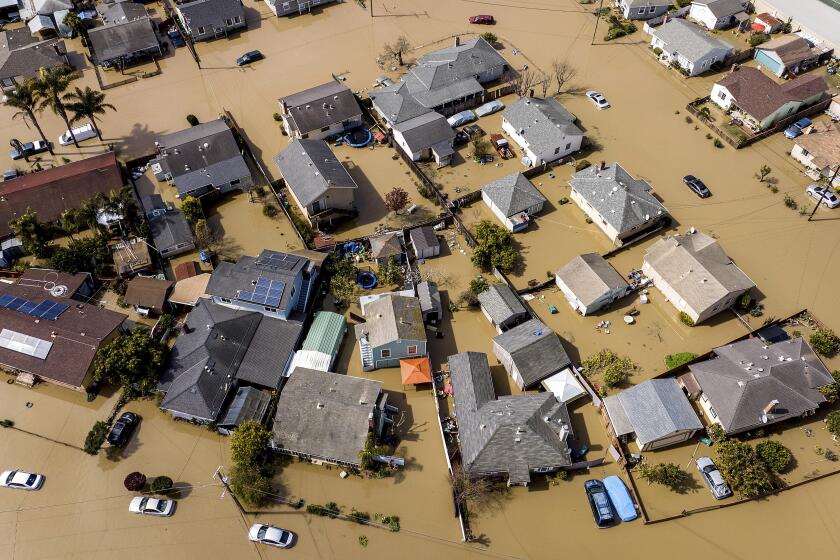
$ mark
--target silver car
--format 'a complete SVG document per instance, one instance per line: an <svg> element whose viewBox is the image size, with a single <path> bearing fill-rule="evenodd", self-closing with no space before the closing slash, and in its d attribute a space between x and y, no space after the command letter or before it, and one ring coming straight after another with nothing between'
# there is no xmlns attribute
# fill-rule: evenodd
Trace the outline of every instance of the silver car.
<svg viewBox="0 0 840 560"><path fill-rule="evenodd" d="M713 495L717 499L724 499L732 496L732 491L724 480L720 472L714 463L711 458L705 456L696 459L696 465L700 474L704 481L710 489Z"/></svg>
<svg viewBox="0 0 840 560"><path fill-rule="evenodd" d="M455 114L447 119L447 121L452 128L463 125L476 120L476 116L474 112L470 110L466 110Z"/></svg>
<svg viewBox="0 0 840 560"><path fill-rule="evenodd" d="M832 209L840 206L840 198L831 190L817 184L809 185L806 190L807 195L814 199L817 203L821 202L825 206Z"/></svg>
<svg viewBox="0 0 840 560"><path fill-rule="evenodd" d="M503 102L499 100L494 100L489 102L482 105L475 109L475 114L479 117L483 117L494 113L504 109L505 106Z"/></svg>
<svg viewBox="0 0 840 560"><path fill-rule="evenodd" d="M174 500L160 499L142 496L137 496L132 499L129 506L129 512L137 514L159 516L166 517L170 516L174 513L175 505Z"/></svg>
<svg viewBox="0 0 840 560"><path fill-rule="evenodd" d="M271 546L282 548L288 548L292 546L295 536L291 531L264 524L257 523L252 525L249 531L249 540Z"/></svg>

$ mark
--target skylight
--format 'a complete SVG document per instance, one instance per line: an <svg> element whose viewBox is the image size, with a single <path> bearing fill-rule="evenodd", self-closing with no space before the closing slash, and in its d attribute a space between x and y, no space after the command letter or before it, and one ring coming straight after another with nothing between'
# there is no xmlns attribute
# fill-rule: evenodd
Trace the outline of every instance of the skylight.
<svg viewBox="0 0 840 560"><path fill-rule="evenodd" d="M51 349L53 343L37 338L33 337L4 328L0 333L0 347L37 358L43 360L46 358Z"/></svg>

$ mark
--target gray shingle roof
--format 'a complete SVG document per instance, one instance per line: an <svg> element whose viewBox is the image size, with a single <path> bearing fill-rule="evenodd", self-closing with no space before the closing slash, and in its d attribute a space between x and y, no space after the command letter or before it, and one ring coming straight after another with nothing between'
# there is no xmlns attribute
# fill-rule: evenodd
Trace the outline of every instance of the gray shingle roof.
<svg viewBox="0 0 840 560"><path fill-rule="evenodd" d="M218 422L218 427L234 427L251 420L262 422L265 418L268 407L271 401L271 394L252 387L239 387L231 402L226 409L224 415Z"/></svg>
<svg viewBox="0 0 840 560"><path fill-rule="evenodd" d="M537 319L532 319L495 337L494 343L510 354L513 362L519 372L524 384L525 388L531 387L550 375L570 365L571 361L568 356L559 337L547 326Z"/></svg>
<svg viewBox="0 0 840 560"><path fill-rule="evenodd" d="M370 302L365 307L365 316L366 322L356 325L357 336L362 333L366 333L371 347L375 348L397 340L426 341L426 336L419 298L394 295L389 295Z"/></svg>
<svg viewBox="0 0 840 560"><path fill-rule="evenodd" d="M691 234L668 237L659 240L646 250L644 259L662 279L670 285L690 307L699 313L718 302L729 294L742 292L756 286L725 253L717 240L701 232Z"/></svg>
<svg viewBox="0 0 840 560"><path fill-rule="evenodd" d="M501 324L518 315L527 315L528 312L507 284L498 283L489 285L487 290L481 292L478 296L479 303L495 324Z"/></svg>
<svg viewBox="0 0 840 560"><path fill-rule="evenodd" d="M602 169L596 164L574 174L570 184L591 207L595 209L606 222L621 234L645 223L668 214L667 209L650 193L651 187L646 181L634 178L616 162Z"/></svg>
<svg viewBox="0 0 840 560"><path fill-rule="evenodd" d="M288 187L303 206L307 206L321 198L331 189L358 189L357 185L346 169L336 157L326 142L322 140L294 139L287 147L274 157L274 161L281 173Z"/></svg>
<svg viewBox="0 0 840 560"><path fill-rule="evenodd" d="M693 62L701 59L713 50L721 48L732 50L732 45L722 39L708 35L704 29L697 25L679 18L675 18L655 29L652 34L666 44L666 51L673 53L677 52L687 59Z"/></svg>
<svg viewBox="0 0 840 560"><path fill-rule="evenodd" d="M799 416L805 412L818 408L826 398L816 389L834 383L830 373L803 338L798 337L769 345L757 338L752 338L714 349L715 358L689 366L691 376L695 379L717 414L722 426L727 433L736 433L763 424L762 417L764 407L774 400L779 401L776 411L768 415L767 424Z"/></svg>
<svg viewBox="0 0 840 560"><path fill-rule="evenodd" d="M720 19L734 15L740 12L744 11L744 3L740 0L710 0L696 3L706 5L711 12L716 18Z"/></svg>
<svg viewBox="0 0 840 560"><path fill-rule="evenodd" d="M703 426L676 380L672 378L648 380L604 399L604 403L612 420L617 420L614 424L617 436L635 432L637 441L641 445L658 440L680 431L702 429Z"/></svg>
<svg viewBox="0 0 840 560"><path fill-rule="evenodd" d="M133 4L143 11L142 16L137 10L125 9L133 3L126 2L113 5L128 14L125 19L116 12L110 22L103 26L88 30L88 36L95 52L96 58L100 63L152 49L159 49L159 43L151 19L145 14L145 10L141 5Z"/></svg>
<svg viewBox="0 0 840 560"><path fill-rule="evenodd" d="M371 249L371 256L376 259L391 257L395 257L402 254L403 250L401 242L396 231L369 238Z"/></svg>
<svg viewBox="0 0 840 560"><path fill-rule="evenodd" d="M183 16L189 29L196 30L200 27L225 29L226 25L225 20L239 16L244 25L245 13L241 0L196 0L177 4L177 8Z"/></svg>
<svg viewBox="0 0 840 560"><path fill-rule="evenodd" d="M306 134L334 124L346 121L361 120L362 111L354 95L346 86L335 80L331 80L326 83L282 98L278 101L287 105L287 114L292 128L302 134Z"/></svg>
<svg viewBox="0 0 840 560"><path fill-rule="evenodd" d="M420 301L421 312L434 312L438 314L442 313L441 297L437 285L433 282L424 281L418 284L417 289L418 298Z"/></svg>
<svg viewBox="0 0 840 560"><path fill-rule="evenodd" d="M544 393L501 397L496 399L489 366L485 353L465 352L448 357L454 404L457 418L462 459L465 470L473 474L508 473L511 483L526 483L530 481L530 470L542 467L562 467L570 465L570 455L566 440L571 430L567 408L550 393Z"/></svg>
<svg viewBox="0 0 840 560"><path fill-rule="evenodd" d="M673 6L673 0L625 0L625 4L630 8L646 6Z"/></svg>
<svg viewBox="0 0 840 560"><path fill-rule="evenodd" d="M583 132L575 125L576 117L569 112L554 98L523 97L508 105L503 113L503 117L526 141L533 152L538 154L554 149L567 141L569 137L583 136Z"/></svg>
<svg viewBox="0 0 840 560"><path fill-rule="evenodd" d="M430 109L415 101L409 92L406 82L400 82L391 86L379 89L370 93L369 97L378 110L382 113L389 124L393 125L430 112Z"/></svg>
<svg viewBox="0 0 840 560"><path fill-rule="evenodd" d="M66 63L63 55L57 53L56 48L61 53L67 53L64 41L56 39L41 41L33 36L27 27L17 29L0 31L0 79L22 77L36 77L41 67L52 68Z"/></svg>
<svg viewBox="0 0 840 560"><path fill-rule="evenodd" d="M440 242L432 226L423 226L411 230L409 235L412 244L418 252L422 252L427 249L434 248L439 248Z"/></svg>
<svg viewBox="0 0 840 560"><path fill-rule="evenodd" d="M537 204L544 204L547 200L537 188L521 172L516 172L485 185L481 189L503 214L508 217L514 216Z"/></svg>
<svg viewBox="0 0 840 560"><path fill-rule="evenodd" d="M584 306L588 306L608 292L627 287L627 283L603 257L596 253L588 253L574 257L571 261L558 271L557 275L563 282L581 302Z"/></svg>
<svg viewBox="0 0 840 560"><path fill-rule="evenodd" d="M168 248L172 248L182 244L189 244L194 243L193 235L190 227L186 219L180 211L176 210L169 210L150 216L149 221L150 229L154 244L159 252L163 252Z"/></svg>
<svg viewBox="0 0 840 560"><path fill-rule="evenodd" d="M394 130L399 131L405 140L411 152L417 152L442 143L451 143L455 137L455 133L444 116L435 112L428 112L421 115L393 125Z"/></svg>
<svg viewBox="0 0 840 560"><path fill-rule="evenodd" d="M280 394L273 426L272 447L353 464L359 464L358 453L364 446L369 429L369 415L373 412L382 389L382 382L378 381L298 367L293 373Z"/></svg>

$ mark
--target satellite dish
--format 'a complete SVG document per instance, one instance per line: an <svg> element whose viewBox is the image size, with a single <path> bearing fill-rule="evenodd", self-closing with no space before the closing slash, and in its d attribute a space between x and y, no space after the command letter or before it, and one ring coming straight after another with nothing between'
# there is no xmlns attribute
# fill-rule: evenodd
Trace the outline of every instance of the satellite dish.
<svg viewBox="0 0 840 560"><path fill-rule="evenodd" d="M62 297L67 293L68 289L66 285L56 285L50 290L50 294L55 297Z"/></svg>

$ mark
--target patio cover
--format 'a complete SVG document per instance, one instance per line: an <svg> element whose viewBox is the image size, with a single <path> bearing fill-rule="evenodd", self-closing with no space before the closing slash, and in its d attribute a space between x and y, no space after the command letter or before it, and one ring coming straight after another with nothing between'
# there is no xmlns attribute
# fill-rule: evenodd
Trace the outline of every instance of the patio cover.
<svg viewBox="0 0 840 560"><path fill-rule="evenodd" d="M545 389L553 393L559 402L566 404L586 394L586 392L574 375L570 368L566 368L544 380L543 379L542 384Z"/></svg>
<svg viewBox="0 0 840 560"><path fill-rule="evenodd" d="M30 32L34 34L44 30L49 29L55 30L55 26L52 21L50 17L45 15L36 15L33 19L28 22L28 26L30 30Z"/></svg>
<svg viewBox="0 0 840 560"><path fill-rule="evenodd" d="M196 276L185 278L176 282L169 297L169 302L190 306L195 306L198 299L205 295L211 274L207 273L203 273Z"/></svg>
<svg viewBox="0 0 840 560"><path fill-rule="evenodd" d="M421 358L408 358L400 360L400 364L401 376L403 385L413 385L432 382L429 360L426 356Z"/></svg>

